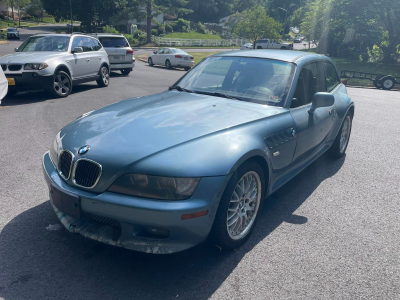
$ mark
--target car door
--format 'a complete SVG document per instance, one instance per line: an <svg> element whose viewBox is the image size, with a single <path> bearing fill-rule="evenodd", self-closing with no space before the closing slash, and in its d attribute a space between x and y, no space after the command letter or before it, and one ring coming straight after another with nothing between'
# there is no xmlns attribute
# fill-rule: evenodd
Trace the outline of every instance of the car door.
<svg viewBox="0 0 400 300"><path fill-rule="evenodd" d="M302 160L324 144L332 128L334 111L334 107L323 107L316 109L314 113L309 113L311 106L314 94L318 92L326 92L325 74L321 62L317 61L306 64L302 68L291 104L290 112L296 124L297 144L295 154L293 158L294 161Z"/></svg>
<svg viewBox="0 0 400 300"><path fill-rule="evenodd" d="M91 77L97 75L98 71L99 71L99 67L97 67L98 62L97 62L99 54L94 49L93 39L89 37L82 37L82 47L85 55L85 59L87 63L87 67L84 72L83 77Z"/></svg>
<svg viewBox="0 0 400 300"><path fill-rule="evenodd" d="M99 72L101 65L103 61L102 59L104 54L102 51L100 53L99 51L102 47L98 40L94 39L95 38L90 38L91 41L93 45L91 54L92 56L91 61L91 65L93 69L93 71L96 75Z"/></svg>
<svg viewBox="0 0 400 300"><path fill-rule="evenodd" d="M77 53L73 53L73 60L71 61L72 65L71 65L73 72L74 78L72 79L79 79L85 77L88 72L88 69L90 69L90 60L88 56L88 52L86 51L87 52ZM71 51L73 51L75 48L80 47L84 48L84 42L83 37L79 36L75 37L72 43Z"/></svg>
<svg viewBox="0 0 400 300"><path fill-rule="evenodd" d="M172 51L170 49L166 48L165 48L163 53L162 55L162 59L160 63L161 65L165 65L166 60L169 60L173 66L173 64L175 59L172 59Z"/></svg>
<svg viewBox="0 0 400 300"><path fill-rule="evenodd" d="M156 54L153 57L152 55L153 63L156 64L160 64L162 59L163 51L164 53L164 48L163 48L159 50L158 50Z"/></svg>

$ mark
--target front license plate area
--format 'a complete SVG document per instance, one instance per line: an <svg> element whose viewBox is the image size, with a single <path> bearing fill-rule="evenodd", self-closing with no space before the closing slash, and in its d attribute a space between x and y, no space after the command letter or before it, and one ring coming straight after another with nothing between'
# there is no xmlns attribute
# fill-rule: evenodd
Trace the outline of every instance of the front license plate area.
<svg viewBox="0 0 400 300"><path fill-rule="evenodd" d="M8 84L9 85L15 85L15 79L13 78L7 78Z"/></svg>
<svg viewBox="0 0 400 300"><path fill-rule="evenodd" d="M80 202L80 197L76 195L68 193L66 193L60 190L53 185L51 185L50 188L50 192L52 196L53 204L61 211L66 214L78 219L80 219L81 215Z"/></svg>

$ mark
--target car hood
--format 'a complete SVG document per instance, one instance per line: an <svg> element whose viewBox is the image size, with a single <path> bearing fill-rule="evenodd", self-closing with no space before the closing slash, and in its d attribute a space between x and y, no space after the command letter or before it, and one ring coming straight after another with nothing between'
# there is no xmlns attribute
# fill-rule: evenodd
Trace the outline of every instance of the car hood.
<svg viewBox="0 0 400 300"><path fill-rule="evenodd" d="M33 63L39 63L50 60L50 59L62 56L66 55L65 54L65 52L59 52L39 51L35 51L33 52L17 52L10 54L4 56L0 58L0 64L3 63L14 63L18 64Z"/></svg>
<svg viewBox="0 0 400 300"><path fill-rule="evenodd" d="M104 180L108 180L115 175L126 171L139 161L168 149L197 140L225 130L231 130L236 126L273 116L287 111L286 109L229 99L174 91L168 91L160 94L125 100L111 105L91 113L87 116L80 118L63 128L59 134L62 148L70 150L78 158L78 149L86 145L90 146L90 151L82 156L100 163L108 174Z"/></svg>

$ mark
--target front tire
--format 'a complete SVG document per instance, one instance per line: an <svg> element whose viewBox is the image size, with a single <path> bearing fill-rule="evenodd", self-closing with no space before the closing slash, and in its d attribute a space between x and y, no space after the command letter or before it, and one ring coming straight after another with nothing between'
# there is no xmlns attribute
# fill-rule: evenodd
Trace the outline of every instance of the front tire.
<svg viewBox="0 0 400 300"><path fill-rule="evenodd" d="M254 228L261 210L265 192L265 179L264 172L260 165L254 161L250 161L245 163L234 173L227 186L221 199L214 222L211 233L211 237L221 248L232 249L239 247L245 243L250 236Z"/></svg>
<svg viewBox="0 0 400 300"><path fill-rule="evenodd" d="M186 71L188 71L192 68L188 67L185 67L184 70Z"/></svg>
<svg viewBox="0 0 400 300"><path fill-rule="evenodd" d="M152 59L153 58L149 58L148 61L149 66L154 66Z"/></svg>
<svg viewBox="0 0 400 300"><path fill-rule="evenodd" d="M393 76L387 76L383 78L382 78L380 82L381 82L382 89L386 90L390 90L395 86L396 80Z"/></svg>
<svg viewBox="0 0 400 300"><path fill-rule="evenodd" d="M352 121L353 117L349 112L346 116L337 136L333 144L332 145L329 153L332 158L336 159L340 158L344 156L347 149L350 138L352 126Z"/></svg>
<svg viewBox="0 0 400 300"><path fill-rule="evenodd" d="M52 91L53 95L59 98L64 98L68 96L72 91L73 85L72 81L70 77L66 72L62 71L58 71L55 75L53 81L53 86Z"/></svg>
<svg viewBox="0 0 400 300"><path fill-rule="evenodd" d="M100 88L101 87L108 87L110 79L109 69L105 66L103 66L100 71L100 78L97 80L96 81Z"/></svg>
<svg viewBox="0 0 400 300"><path fill-rule="evenodd" d="M262 47L261 46L257 46L257 49L262 49Z"/></svg>
<svg viewBox="0 0 400 300"><path fill-rule="evenodd" d="M128 76L130 74L131 70L126 69L122 69L124 70L121 70L121 74L125 76Z"/></svg>
<svg viewBox="0 0 400 300"><path fill-rule="evenodd" d="M288 49L284 46L283 46L279 49L283 50L287 50Z"/></svg>

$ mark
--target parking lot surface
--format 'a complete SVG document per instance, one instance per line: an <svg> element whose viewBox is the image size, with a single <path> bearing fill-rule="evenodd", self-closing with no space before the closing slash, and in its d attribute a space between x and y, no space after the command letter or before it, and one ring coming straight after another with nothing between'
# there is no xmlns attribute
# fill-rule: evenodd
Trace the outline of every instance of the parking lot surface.
<svg viewBox="0 0 400 300"><path fill-rule="evenodd" d="M67 99L54 99L42 92L23 93L2 101L0 110L0 299L254 299L398 299L400 292L400 238L400 172L398 127L400 128L400 96L399 92L361 89L349 89L349 93L357 105L352 135L346 157L334 162L324 156L267 200L253 235L245 245L235 251L222 251L214 245L201 245L188 251L171 255L149 255L109 246L71 234L61 226L50 205L48 191L41 171L41 159L62 127L84 113L127 98L142 96L164 91L186 72L179 70L168 70L162 67L150 67L140 61L128 78L113 73L109 88L98 88L95 82L75 87L73 93Z"/></svg>

